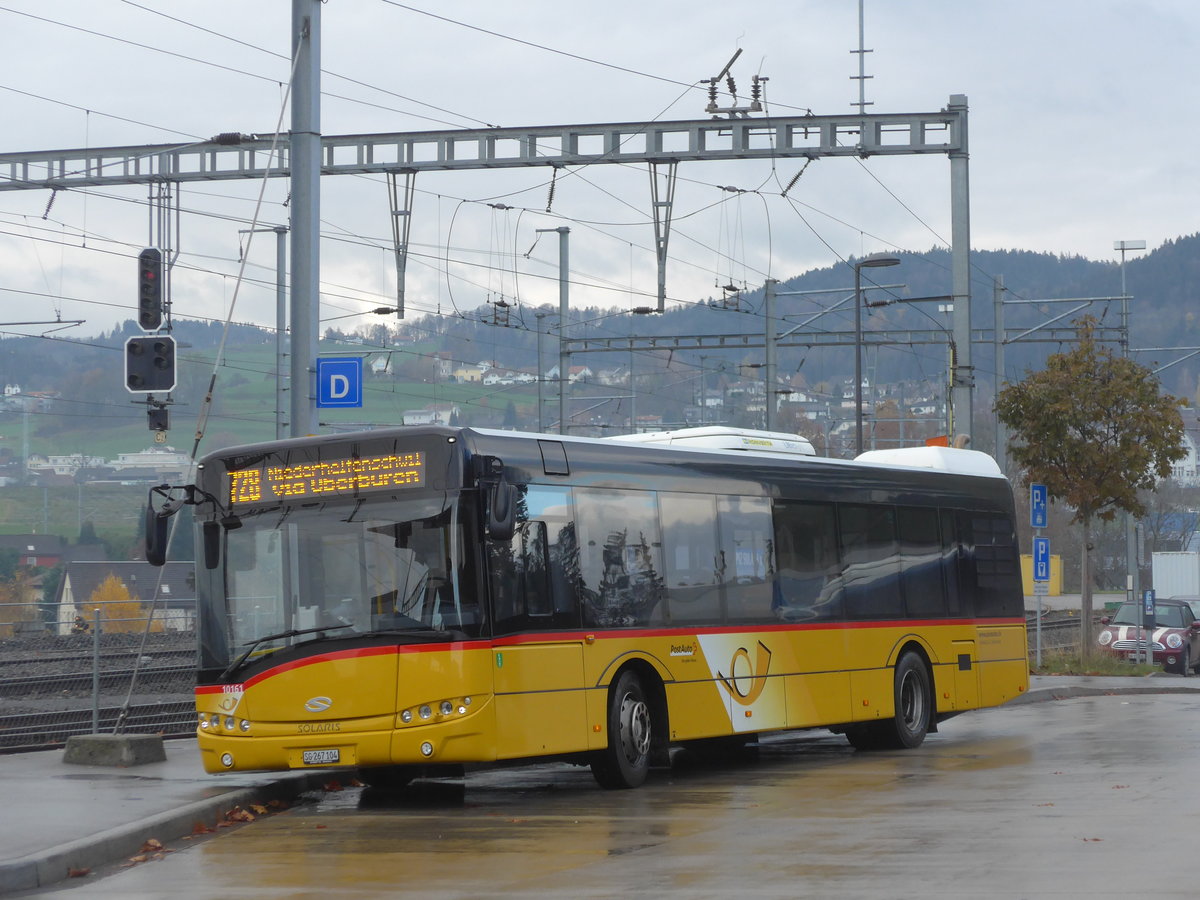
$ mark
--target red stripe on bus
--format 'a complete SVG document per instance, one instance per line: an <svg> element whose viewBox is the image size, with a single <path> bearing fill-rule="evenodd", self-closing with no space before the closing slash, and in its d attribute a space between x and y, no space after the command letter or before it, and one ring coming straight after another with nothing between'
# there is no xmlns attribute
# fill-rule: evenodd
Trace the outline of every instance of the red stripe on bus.
<svg viewBox="0 0 1200 900"><path fill-rule="evenodd" d="M598 640L674 637L685 635L804 631L826 631L848 629L912 627L913 620L878 620L858 622L836 622L805 624L768 624L746 627L716 626L693 628L542 632L492 639L392 646L379 646L332 651L284 663L265 670L240 683L245 688L285 672L324 662L392 654L442 652L460 649L489 649L548 642L584 641L589 635ZM1025 625L1024 618L1005 619L957 619L919 620L923 627L958 625L972 625L977 627ZM226 685L205 685L194 688L197 695L225 692Z"/></svg>
<svg viewBox="0 0 1200 900"><path fill-rule="evenodd" d="M646 629L546 632L529 633L492 639L492 646L499 647L551 641L575 641L591 636L597 640L672 637L687 635L809 631L825 631L851 629L897 628L902 627L912 629L916 623L923 627L966 625L980 627L1025 625L1025 618L995 619L946 619L937 620L879 620L855 622L838 621L834 622L730 626L683 627L667 629Z"/></svg>

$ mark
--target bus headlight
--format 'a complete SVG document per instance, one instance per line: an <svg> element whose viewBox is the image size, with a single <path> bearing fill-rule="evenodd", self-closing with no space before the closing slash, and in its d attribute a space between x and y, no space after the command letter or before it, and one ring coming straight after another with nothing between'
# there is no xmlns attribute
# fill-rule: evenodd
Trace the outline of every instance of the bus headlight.
<svg viewBox="0 0 1200 900"><path fill-rule="evenodd" d="M453 711L453 705L450 701L446 700L441 702L440 707L440 711L442 715L450 715Z"/></svg>
<svg viewBox="0 0 1200 900"><path fill-rule="evenodd" d="M411 722L413 718L411 710L405 709L400 714L400 718L403 723L407 724Z"/></svg>
<svg viewBox="0 0 1200 900"><path fill-rule="evenodd" d="M432 712L431 708L427 705L423 705L418 709L419 716L423 719L427 719L432 716Z"/></svg>

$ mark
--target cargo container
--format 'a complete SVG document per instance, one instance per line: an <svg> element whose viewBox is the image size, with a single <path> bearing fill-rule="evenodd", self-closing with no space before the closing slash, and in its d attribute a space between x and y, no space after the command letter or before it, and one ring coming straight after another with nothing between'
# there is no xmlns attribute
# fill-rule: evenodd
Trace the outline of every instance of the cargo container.
<svg viewBox="0 0 1200 900"><path fill-rule="evenodd" d="M1187 596L1200 597L1200 553L1181 551L1174 552L1153 552L1152 557L1152 585L1157 598L1166 598Z"/></svg>

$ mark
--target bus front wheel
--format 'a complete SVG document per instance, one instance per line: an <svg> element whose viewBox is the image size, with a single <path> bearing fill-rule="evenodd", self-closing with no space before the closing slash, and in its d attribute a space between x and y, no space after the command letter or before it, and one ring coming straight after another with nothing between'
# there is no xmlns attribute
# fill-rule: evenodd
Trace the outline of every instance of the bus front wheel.
<svg viewBox="0 0 1200 900"><path fill-rule="evenodd" d="M649 769L652 738L652 718L644 687L636 674L629 669L619 676L609 693L608 726L608 745L592 762L591 769L596 781L606 789L638 788L645 780Z"/></svg>
<svg viewBox="0 0 1200 900"><path fill-rule="evenodd" d="M903 654L896 667L894 681L894 716L887 721L853 726L846 730L847 739L857 749L862 750L915 748L923 742L927 734L931 718L932 704L931 683L928 669L919 655L913 652Z"/></svg>

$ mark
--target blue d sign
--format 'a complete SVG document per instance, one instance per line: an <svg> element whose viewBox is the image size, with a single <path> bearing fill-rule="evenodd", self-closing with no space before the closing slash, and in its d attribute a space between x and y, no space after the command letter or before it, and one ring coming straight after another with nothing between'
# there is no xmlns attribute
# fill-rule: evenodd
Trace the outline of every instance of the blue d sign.
<svg viewBox="0 0 1200 900"><path fill-rule="evenodd" d="M317 408L344 407L363 407L362 397L363 367L361 357L348 357L338 358L326 357L317 359L316 364L317 386Z"/></svg>

